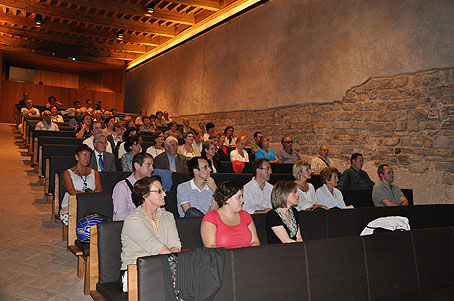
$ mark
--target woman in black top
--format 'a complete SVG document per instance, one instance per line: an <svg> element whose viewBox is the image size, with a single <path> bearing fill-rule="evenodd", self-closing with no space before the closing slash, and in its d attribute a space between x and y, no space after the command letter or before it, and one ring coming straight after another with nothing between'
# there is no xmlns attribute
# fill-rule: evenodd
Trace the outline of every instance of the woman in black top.
<svg viewBox="0 0 454 301"><path fill-rule="evenodd" d="M216 153L216 145L214 141L210 140L209 140L202 143L202 150L201 155L209 164L212 171L212 173L222 173L224 172L220 160L217 158Z"/></svg>
<svg viewBox="0 0 454 301"><path fill-rule="evenodd" d="M302 241L301 230L298 221L298 212L294 207L298 205L298 200L299 196L297 190L297 186L295 182L291 181L280 181L275 184L271 194L271 202L273 209L268 212L266 218L266 227L268 244L300 242Z"/></svg>

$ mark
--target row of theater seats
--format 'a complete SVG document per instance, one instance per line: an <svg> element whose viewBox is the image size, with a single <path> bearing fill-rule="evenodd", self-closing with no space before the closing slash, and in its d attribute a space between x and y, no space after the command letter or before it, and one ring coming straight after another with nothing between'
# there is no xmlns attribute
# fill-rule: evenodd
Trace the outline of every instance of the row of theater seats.
<svg viewBox="0 0 454 301"><path fill-rule="evenodd" d="M411 294L406 300L423 296L453 296L454 289L433 290L454 285L454 261L450 252L454 247L454 224L454 205L427 205L391 208L369 208L321 212L301 212L299 216L305 243L282 245L266 245L264 226L264 215L252 215L263 246L228 251L222 287L215 299L222 300L266 299L305 300L377 300ZM122 222L107 222L91 227L92 237L89 248L91 281L89 286L92 296L101 295L108 300L126 300L128 296L121 292L119 284ZM164 300L162 268L159 256L138 259L139 300ZM365 237L358 237L361 231L370 219L389 215L400 215L409 217L413 230L409 232L388 233ZM183 250L201 247L200 232L201 218L176 219ZM81 207L84 201L80 198ZM321 231L316 228L326 229Z"/></svg>

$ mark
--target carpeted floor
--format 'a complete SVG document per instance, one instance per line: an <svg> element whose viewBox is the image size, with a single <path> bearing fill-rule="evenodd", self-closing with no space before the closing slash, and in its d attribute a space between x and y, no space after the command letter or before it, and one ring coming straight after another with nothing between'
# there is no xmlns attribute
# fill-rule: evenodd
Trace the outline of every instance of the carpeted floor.
<svg viewBox="0 0 454 301"><path fill-rule="evenodd" d="M37 174L31 166L30 156L26 154L27 150L23 148L22 140L18 132L12 124L0 123L0 241L0 300L91 300L90 296L83 296L83 280L76 277L76 257L66 251L66 242L61 241L61 224L57 224L51 220L51 203L43 200L43 186L40 182Z"/></svg>

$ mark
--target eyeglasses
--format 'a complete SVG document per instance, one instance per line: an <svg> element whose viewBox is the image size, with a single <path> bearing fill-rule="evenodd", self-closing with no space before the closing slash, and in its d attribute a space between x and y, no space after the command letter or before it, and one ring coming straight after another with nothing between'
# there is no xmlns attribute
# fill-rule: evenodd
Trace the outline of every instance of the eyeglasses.
<svg viewBox="0 0 454 301"><path fill-rule="evenodd" d="M258 168L262 170L270 171L273 169L270 167L266 167L268 168Z"/></svg>
<svg viewBox="0 0 454 301"><path fill-rule="evenodd" d="M164 189L161 189L157 190L149 190L149 192L157 192L159 194L166 193L166 190Z"/></svg>
<svg viewBox="0 0 454 301"><path fill-rule="evenodd" d="M284 143L290 144L294 142L291 140L289 141L284 141Z"/></svg>
<svg viewBox="0 0 454 301"><path fill-rule="evenodd" d="M106 145L107 143L108 142L98 141L93 142L95 143L103 145Z"/></svg>

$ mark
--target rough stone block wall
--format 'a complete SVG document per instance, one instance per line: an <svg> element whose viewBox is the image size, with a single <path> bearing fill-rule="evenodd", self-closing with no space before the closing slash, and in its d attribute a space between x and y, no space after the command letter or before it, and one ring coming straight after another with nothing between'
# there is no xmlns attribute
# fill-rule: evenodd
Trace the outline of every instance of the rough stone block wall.
<svg viewBox="0 0 454 301"><path fill-rule="evenodd" d="M324 103L313 103L262 110L225 112L174 117L180 123L183 117L189 117L193 127L201 120L214 123L219 132L229 125L235 126L235 136L246 135L251 143L254 131L261 131L270 138L275 151L280 149L280 139L286 134L294 139L294 148L308 159L316 155L319 145L326 144L330 149L330 154L335 166L342 171L349 166L350 155L354 152L364 153L366 163L364 167L374 181L379 181L375 171L379 164L388 163L395 169L395 183L401 187L414 189L415 204L454 203L454 68L428 70L410 74L402 74L390 77L371 78L364 83L348 90L342 99Z"/></svg>

